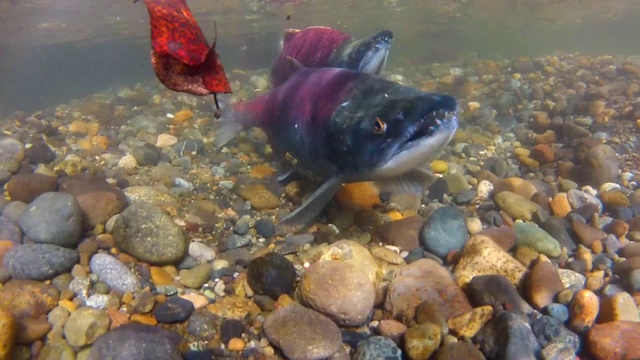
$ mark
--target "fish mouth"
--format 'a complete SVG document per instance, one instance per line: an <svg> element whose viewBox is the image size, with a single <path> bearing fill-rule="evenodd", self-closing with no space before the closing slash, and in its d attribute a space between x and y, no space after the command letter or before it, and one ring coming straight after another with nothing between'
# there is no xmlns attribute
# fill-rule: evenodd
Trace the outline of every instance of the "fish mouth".
<svg viewBox="0 0 640 360"><path fill-rule="evenodd" d="M438 157L441 152L450 141L458 127L458 109L456 100L446 95L442 101L449 102L447 106L431 111L424 115L407 128L404 135L398 140L398 145L386 162L373 171L373 176L381 178L389 178L396 177L429 163Z"/></svg>
<svg viewBox="0 0 640 360"><path fill-rule="evenodd" d="M370 74L380 74L380 73L386 64L393 38L393 33L387 29L380 32L367 39L367 44L368 48L361 60L358 70Z"/></svg>

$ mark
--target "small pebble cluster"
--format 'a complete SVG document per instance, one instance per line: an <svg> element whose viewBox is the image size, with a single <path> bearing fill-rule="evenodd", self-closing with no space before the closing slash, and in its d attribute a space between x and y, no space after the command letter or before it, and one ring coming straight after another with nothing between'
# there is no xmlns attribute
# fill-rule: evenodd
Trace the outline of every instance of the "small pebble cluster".
<svg viewBox="0 0 640 360"><path fill-rule="evenodd" d="M344 185L318 222L296 234L283 233L276 224L316 186L301 180L279 187L270 147L261 131L249 130L222 150L211 146L216 132L210 100L168 92L155 83L109 91L32 114L17 112L0 121L0 182L5 185L5 197L0 202L0 359L190 359L233 358L264 359L640 359L640 200L637 134L640 124L640 58L566 55L506 60L466 59L457 63L389 69L382 76L429 91L449 93L459 98L461 127L442 157L430 164L434 176L424 184L424 196L379 192L370 182ZM268 89L265 72L232 71L234 101Z"/></svg>

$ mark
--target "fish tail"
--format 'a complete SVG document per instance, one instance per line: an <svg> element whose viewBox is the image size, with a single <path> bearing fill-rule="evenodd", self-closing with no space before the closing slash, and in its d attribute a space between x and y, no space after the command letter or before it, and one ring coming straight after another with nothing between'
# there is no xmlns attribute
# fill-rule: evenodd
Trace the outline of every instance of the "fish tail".
<svg viewBox="0 0 640 360"><path fill-rule="evenodd" d="M216 148L222 147L239 135L240 132L256 124L257 115L254 109L252 109L253 102L239 102L232 105L229 111L226 111L216 122L217 126L216 135L214 142Z"/></svg>

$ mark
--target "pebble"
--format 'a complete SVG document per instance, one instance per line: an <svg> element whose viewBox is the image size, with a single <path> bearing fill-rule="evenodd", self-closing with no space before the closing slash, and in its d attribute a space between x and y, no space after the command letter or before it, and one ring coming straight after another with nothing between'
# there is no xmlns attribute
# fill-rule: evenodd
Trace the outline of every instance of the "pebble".
<svg viewBox="0 0 640 360"><path fill-rule="evenodd" d="M294 288L294 282L296 278L296 272L292 263L282 255L271 252L250 261L247 271L247 280L253 291L258 294L268 295L275 300L282 294L288 294L292 292Z"/></svg>
<svg viewBox="0 0 640 360"><path fill-rule="evenodd" d="M468 339L473 338L484 325L490 320L493 315L493 307L488 305L475 308L467 313L454 318L448 319L447 324L451 332L451 333L459 337Z"/></svg>
<svg viewBox="0 0 640 360"><path fill-rule="evenodd" d="M427 359L440 347L441 337L440 327L432 323L422 323L414 326L408 329L404 335L404 347L406 355L412 360Z"/></svg>
<svg viewBox="0 0 640 360"><path fill-rule="evenodd" d="M212 340L219 332L219 319L212 313L204 309L200 309L194 311L189 318L187 324L187 332L193 336L205 340Z"/></svg>
<svg viewBox="0 0 640 360"><path fill-rule="evenodd" d="M279 347L287 358L294 360L308 360L328 358L339 350L342 343L342 337L339 328L327 317L313 310L297 305L292 305L275 310L264 322L264 333L271 343ZM359 357L364 360L369 357Z"/></svg>
<svg viewBox="0 0 640 360"><path fill-rule="evenodd" d="M254 227L257 233L261 236L265 238L269 238L273 236L275 233L275 227L273 222L269 219L260 219L255 222Z"/></svg>
<svg viewBox="0 0 640 360"><path fill-rule="evenodd" d="M302 303L327 316L341 326L358 326L363 324L367 319L374 305L375 295L374 285L366 272L350 264L338 261L320 261L310 266L300 279L298 290Z"/></svg>
<svg viewBox="0 0 640 360"><path fill-rule="evenodd" d="M551 304L555 298L556 294L564 289L564 285L554 265L547 259L539 259L538 263L533 266L527 276L525 283L525 291L531 304L537 309L539 310Z"/></svg>
<svg viewBox="0 0 640 360"><path fill-rule="evenodd" d="M565 305L557 303L551 303L553 304L549 304L546 308L548 314L555 319L559 321L564 323L565 322L569 319L569 309Z"/></svg>
<svg viewBox="0 0 640 360"><path fill-rule="evenodd" d="M403 250L410 251L419 247L419 239L418 235L423 227L424 219L420 216L411 216L402 219L383 223L374 228L373 236L374 242L380 242L384 244L395 246Z"/></svg>
<svg viewBox="0 0 640 360"><path fill-rule="evenodd" d="M425 249L443 259L450 251L460 251L469 237L463 215L456 207L440 207L428 218L419 235L420 244Z"/></svg>
<svg viewBox="0 0 640 360"><path fill-rule="evenodd" d="M465 342L444 343L437 351L434 357L434 360L485 360L484 355L472 344Z"/></svg>
<svg viewBox="0 0 640 360"><path fill-rule="evenodd" d="M612 355L619 354L629 359L635 359L640 358L640 346L637 345L640 341L640 322L618 321L594 325L588 332L586 341L587 347L596 360L601 360L612 359Z"/></svg>
<svg viewBox="0 0 640 360"><path fill-rule="evenodd" d="M475 276L493 274L502 274L518 287L525 274L528 270L509 254L488 237L480 234L471 237L463 249L460 259L454 270L454 274L457 278L458 285L464 288Z"/></svg>
<svg viewBox="0 0 640 360"><path fill-rule="evenodd" d="M576 286L580 288L584 287L586 281L586 277L578 272L568 269L563 269L561 268L557 270L565 288Z"/></svg>
<svg viewBox="0 0 640 360"><path fill-rule="evenodd" d="M407 326L400 322L392 319L387 319L385 320L381 320L378 325L376 329L378 333L382 336L392 339L394 342L398 343L407 330Z"/></svg>
<svg viewBox="0 0 640 360"><path fill-rule="evenodd" d="M580 221L572 221L572 228L578 237L582 245L589 247L597 240L601 240L608 235L603 231L590 226L587 224Z"/></svg>
<svg viewBox="0 0 640 360"><path fill-rule="evenodd" d="M50 279L57 275L70 270L79 260L79 255L77 251L50 244L26 244L18 245L10 249L4 256L4 264L13 278L20 279L43 280Z"/></svg>
<svg viewBox="0 0 640 360"><path fill-rule="evenodd" d="M96 254L91 258L90 265L92 273L96 274L100 280L108 285L111 289L121 293L136 292L142 288L139 280L129 269L129 268L117 259L107 254Z"/></svg>
<svg viewBox="0 0 640 360"><path fill-rule="evenodd" d="M205 264L201 264L191 269L180 270L179 277L180 275L180 283L185 286L190 288L197 289L201 288L208 281L213 270L212 266L206 263Z"/></svg>
<svg viewBox="0 0 640 360"><path fill-rule="evenodd" d="M515 223L516 243L519 246L526 246L550 257L557 257L561 254L561 250L559 242L546 232L534 223L527 223L519 221Z"/></svg>
<svg viewBox="0 0 640 360"><path fill-rule="evenodd" d="M469 300L473 306L477 307L489 305L500 308L508 308L512 311L518 314L527 315L532 314L534 310L520 295L514 285L503 275L479 275L472 278L466 288Z"/></svg>
<svg viewBox="0 0 640 360"><path fill-rule="evenodd" d="M177 333L153 326L149 325L134 323L119 326L100 337L94 342L87 360L98 360L111 358L122 359L152 359L175 360L183 360L179 349L180 337Z"/></svg>
<svg viewBox="0 0 640 360"><path fill-rule="evenodd" d="M45 344L39 352L38 357L39 360L72 360L76 359L76 357L73 348L67 344L68 343L61 339L53 339Z"/></svg>
<svg viewBox="0 0 640 360"><path fill-rule="evenodd" d="M402 360L402 352L392 340L388 338L380 336L374 336L358 343L357 348L353 356L353 360L375 360L379 359L392 360Z"/></svg>
<svg viewBox="0 0 640 360"><path fill-rule="evenodd" d="M153 204L145 202L133 202L116 218L112 233L116 246L121 250L141 260L154 265L160 265L176 263L182 260L187 252L187 242L183 230L165 213Z"/></svg>
<svg viewBox="0 0 640 360"><path fill-rule="evenodd" d="M583 191L576 189L572 189L567 192L567 199L571 205L572 209L578 209L585 205L590 204L597 206L597 211L602 213L603 207L602 203L599 199L592 195L590 195Z"/></svg>
<svg viewBox="0 0 640 360"><path fill-rule="evenodd" d="M60 193L48 192L41 195L28 205L24 212L20 216L18 222L25 234L34 242L50 244L66 247L71 247L78 244L82 228L82 212L77 202L71 195L64 193Z"/></svg>
<svg viewBox="0 0 640 360"><path fill-rule="evenodd" d="M517 194L510 191L503 191L496 194L494 200L498 206L513 218L522 220L531 221L534 219L534 215L544 210L537 204L520 195Z"/></svg>
<svg viewBox="0 0 640 360"><path fill-rule="evenodd" d="M544 348L553 343L556 343L570 346L574 355L580 348L581 342L579 336L565 327L560 321L549 316L545 315L532 322L531 327L532 330L537 339L540 346Z"/></svg>
<svg viewBox="0 0 640 360"><path fill-rule="evenodd" d="M12 201L21 201L25 203L30 203L42 194L49 192L56 192L58 185L55 177L50 176L38 173L20 173L13 176L6 185L7 192Z"/></svg>
<svg viewBox="0 0 640 360"><path fill-rule="evenodd" d="M546 232L555 239L557 240L561 247L567 248L567 252L570 254L574 252L576 248L576 244L571 237L569 233L571 229L571 225L565 220L561 218L554 216L550 216L550 217L541 224L540 223L540 228Z"/></svg>
<svg viewBox="0 0 640 360"><path fill-rule="evenodd" d="M612 321L625 321L640 322L640 314L637 306L632 296L628 293L624 292L620 292L612 296L606 296L601 299L600 312L598 318L598 323L604 323Z"/></svg>
<svg viewBox="0 0 640 360"><path fill-rule="evenodd" d="M594 324L599 312L600 304L598 296L588 289L582 289L576 293L571 301L569 309L570 309L570 326L574 331L579 332L589 328Z"/></svg>
<svg viewBox="0 0 640 360"><path fill-rule="evenodd" d="M13 349L14 343L17 337L18 331L18 324L11 313L7 311L0 307L0 359L7 359L11 358L11 354Z"/></svg>
<svg viewBox="0 0 640 360"><path fill-rule="evenodd" d="M416 309L421 302L428 301L436 305L446 320L470 312L472 309L465 295L455 282L448 270L431 259L421 259L410 264L399 267L389 286L384 306L386 310L391 312L392 318L414 318Z"/></svg>
<svg viewBox="0 0 640 360"><path fill-rule="evenodd" d="M64 327L64 332L65 338L70 346L79 347L91 344L99 337L108 331L110 323L110 319L109 315L101 310L86 306L79 308L70 315Z"/></svg>
<svg viewBox="0 0 640 360"><path fill-rule="evenodd" d="M257 210L274 209L279 205L279 198L269 191L264 185L249 185L242 188L240 192L240 195L251 203L252 207Z"/></svg>
<svg viewBox="0 0 640 360"><path fill-rule="evenodd" d="M153 312L153 316L161 323L172 323L181 322L187 319L195 309L193 303L180 297L172 296L164 302L157 305Z"/></svg>
<svg viewBox="0 0 640 360"><path fill-rule="evenodd" d="M214 249L207 245L203 243L199 242L190 242L188 249L188 255L194 258L199 263L205 263L212 262L216 257L216 253Z"/></svg>
<svg viewBox="0 0 640 360"><path fill-rule="evenodd" d="M509 311L503 311L491 320L478 334L474 340L480 344L480 349L485 356L489 359L500 358L506 359L533 360L537 359L536 355L540 350L540 346L530 326L517 315Z"/></svg>
<svg viewBox="0 0 640 360"><path fill-rule="evenodd" d="M127 205L127 199L123 191L101 178L95 175L85 174L79 174L64 178L60 183L59 191L71 194L76 200L83 214L83 222L87 228L92 229L99 224L104 224L113 216L123 211Z"/></svg>

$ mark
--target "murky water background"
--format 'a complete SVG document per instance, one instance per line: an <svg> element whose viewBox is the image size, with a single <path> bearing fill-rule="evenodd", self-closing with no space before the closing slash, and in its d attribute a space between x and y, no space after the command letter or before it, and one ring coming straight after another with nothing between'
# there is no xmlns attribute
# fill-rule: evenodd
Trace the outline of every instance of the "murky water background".
<svg viewBox="0 0 640 360"><path fill-rule="evenodd" d="M471 56L490 58L545 55L556 52L578 52L597 55L610 54L639 54L640 44L640 0L469 0L465 1L447 0L307 0L298 5L282 5L250 0L188 0L189 5L209 40L213 40L213 21L218 22L219 52L226 69L267 68L278 51L278 45L283 29L316 25L334 26L347 31L356 37L366 36L383 28L394 30L395 38L387 70L392 72L395 67L416 65ZM149 32L147 11L142 3L134 4L129 0L0 0L0 116L16 110L32 111L113 87L144 81L156 81L149 63Z"/></svg>

